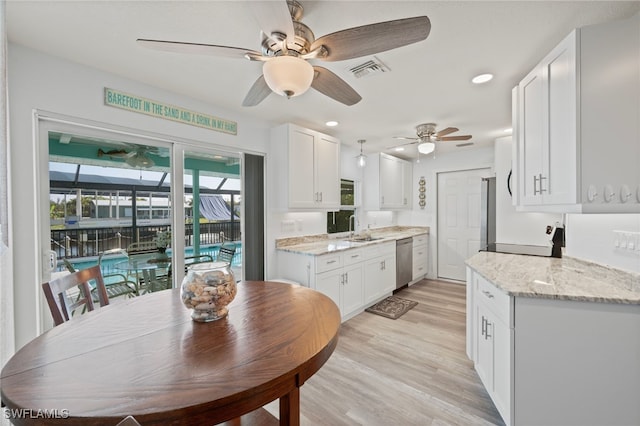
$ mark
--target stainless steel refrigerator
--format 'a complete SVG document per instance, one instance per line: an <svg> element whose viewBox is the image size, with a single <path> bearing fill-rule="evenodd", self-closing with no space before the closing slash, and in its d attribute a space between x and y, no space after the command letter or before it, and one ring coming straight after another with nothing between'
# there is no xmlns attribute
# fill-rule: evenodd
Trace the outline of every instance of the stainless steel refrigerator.
<svg viewBox="0 0 640 426"><path fill-rule="evenodd" d="M496 177L491 177L489 178L483 178L481 184L481 220L480 251L495 251L496 235Z"/></svg>

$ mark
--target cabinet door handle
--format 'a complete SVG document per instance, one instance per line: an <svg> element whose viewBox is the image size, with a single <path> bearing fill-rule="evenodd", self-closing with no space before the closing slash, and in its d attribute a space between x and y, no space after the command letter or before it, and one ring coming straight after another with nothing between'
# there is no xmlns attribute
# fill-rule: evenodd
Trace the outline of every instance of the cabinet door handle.
<svg viewBox="0 0 640 426"><path fill-rule="evenodd" d="M323 195L322 192L319 192L319 202L322 202Z"/></svg>
<svg viewBox="0 0 640 426"><path fill-rule="evenodd" d="M492 336L489 332L489 328L494 324L490 323L487 319L486 323L485 336L485 340L491 339L492 337Z"/></svg>
<svg viewBox="0 0 640 426"><path fill-rule="evenodd" d="M384 205L384 196L382 196L381 199L381 204Z"/></svg>
<svg viewBox="0 0 640 426"><path fill-rule="evenodd" d="M490 299L494 298L494 296L491 292L484 290L482 290L482 293L487 297Z"/></svg>
<svg viewBox="0 0 640 426"><path fill-rule="evenodd" d="M331 260L326 262L327 265L331 264L336 263L336 260Z"/></svg>
<svg viewBox="0 0 640 426"><path fill-rule="evenodd" d="M360 255L358 254L354 254L356 255L352 255L351 258L354 259L360 257Z"/></svg>
<svg viewBox="0 0 640 426"><path fill-rule="evenodd" d="M537 195L538 191L537 190L537 176L534 175L533 178L533 195Z"/></svg>
<svg viewBox="0 0 640 426"><path fill-rule="evenodd" d="M346 273L342 276L344 276L343 284L345 284L345 286L348 282L348 273Z"/></svg>
<svg viewBox="0 0 640 426"><path fill-rule="evenodd" d="M542 194L544 192L546 192L546 189L543 189L542 181L548 179L545 177L540 173L539 176L539 180L540 186L539 193Z"/></svg>
<svg viewBox="0 0 640 426"><path fill-rule="evenodd" d="M482 316L481 334L483 336L485 336L486 330L486 320L484 316Z"/></svg>

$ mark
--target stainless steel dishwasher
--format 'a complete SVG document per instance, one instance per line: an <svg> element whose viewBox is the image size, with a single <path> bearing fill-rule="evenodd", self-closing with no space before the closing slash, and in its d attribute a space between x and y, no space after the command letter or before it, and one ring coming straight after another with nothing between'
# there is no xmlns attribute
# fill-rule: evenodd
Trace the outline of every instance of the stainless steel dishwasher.
<svg viewBox="0 0 640 426"><path fill-rule="evenodd" d="M413 237L407 238L396 240L396 289L408 284L412 278L412 270L413 266L412 257L412 249Z"/></svg>

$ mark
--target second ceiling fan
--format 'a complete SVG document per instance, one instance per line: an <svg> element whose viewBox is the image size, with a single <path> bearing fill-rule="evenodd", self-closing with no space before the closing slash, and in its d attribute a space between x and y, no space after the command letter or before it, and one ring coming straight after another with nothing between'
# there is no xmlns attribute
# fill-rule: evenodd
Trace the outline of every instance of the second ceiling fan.
<svg viewBox="0 0 640 426"><path fill-rule="evenodd" d="M138 43L148 48L179 53L205 54L222 57L241 58L263 62L263 74L256 80L243 101L243 106L255 106L264 100L272 91L288 98L300 95L311 87L331 98L348 106L358 103L362 98L348 83L326 68L310 64L307 60L340 61L370 55L408 45L426 39L430 33L431 25L428 16L421 16L382 22L341 30L316 39L310 28L302 22L303 8L297 0L251 2L251 7L256 16L262 32L261 51L227 46L163 40L137 39Z"/></svg>
<svg viewBox="0 0 640 426"><path fill-rule="evenodd" d="M448 127L440 131L436 130L436 123L425 123L416 126L416 137L394 137L395 139L408 140L413 141L407 143L395 146L394 148L405 145L418 144L418 151L423 154L430 154L435 148L435 142L448 141L465 141L471 139L472 135L446 136L452 133L459 131L459 129L454 127Z"/></svg>

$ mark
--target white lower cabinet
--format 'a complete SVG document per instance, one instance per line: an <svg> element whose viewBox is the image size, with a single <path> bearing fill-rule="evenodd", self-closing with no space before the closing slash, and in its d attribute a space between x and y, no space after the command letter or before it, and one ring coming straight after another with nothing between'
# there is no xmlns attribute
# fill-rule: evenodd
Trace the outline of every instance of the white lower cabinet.
<svg viewBox="0 0 640 426"><path fill-rule="evenodd" d="M638 362L640 349L640 305L572 300L549 299L521 296L510 296L468 267L467 274L467 331L467 351L474 363L475 369L506 425L639 425L640 368Z"/></svg>
<svg viewBox="0 0 640 426"><path fill-rule="evenodd" d="M333 254L316 257L316 264L315 289L329 296L336 304L340 309L341 315L343 319L353 316L363 306L363 250L357 249L345 251L339 254Z"/></svg>
<svg viewBox="0 0 640 426"><path fill-rule="evenodd" d="M412 256L413 262L412 281L416 281L425 277L428 272L428 234L422 234L413 237L413 249Z"/></svg>
<svg viewBox="0 0 640 426"><path fill-rule="evenodd" d="M391 294L395 288L396 260L395 241L379 243L364 247L348 249L321 255L311 255L285 251L278 251L278 268L282 277L319 291L330 297L340 309L343 322L363 311L367 307Z"/></svg>
<svg viewBox="0 0 640 426"><path fill-rule="evenodd" d="M364 301L366 306L369 306L391 294L395 288L396 260L396 251L395 242L390 243L380 244L367 249L366 254L367 259L364 264Z"/></svg>
<svg viewBox="0 0 640 426"><path fill-rule="evenodd" d="M511 326L511 321L513 309L513 300L486 280L477 274L472 274L475 295L472 310L474 314L475 354L475 368L484 385L501 415L507 425L511 424L511 377L513 330Z"/></svg>

